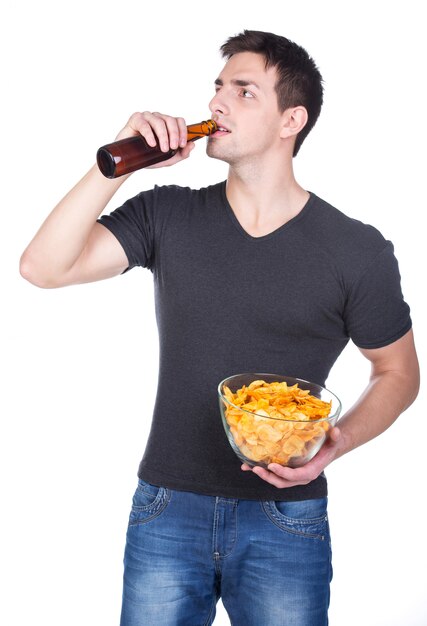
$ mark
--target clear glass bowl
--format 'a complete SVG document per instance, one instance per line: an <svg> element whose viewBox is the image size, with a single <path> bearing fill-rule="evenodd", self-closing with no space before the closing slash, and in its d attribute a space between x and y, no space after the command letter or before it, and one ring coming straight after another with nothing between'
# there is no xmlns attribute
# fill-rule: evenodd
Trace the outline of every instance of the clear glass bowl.
<svg viewBox="0 0 427 626"><path fill-rule="evenodd" d="M327 439L329 430L336 424L341 411L341 403L337 396L322 386L301 379L273 374L244 373L225 378L218 386L219 403L222 420L230 445L240 460L252 467L256 465L266 467L272 462L294 468L302 466L315 456ZM244 386L249 386L254 380L262 380L267 383L276 382L286 382L289 387L298 383L298 387L325 402L331 402L331 410L329 416L319 419L300 420L265 416L265 412L259 413L248 411L232 403L224 394L224 388L228 387L233 394Z"/></svg>

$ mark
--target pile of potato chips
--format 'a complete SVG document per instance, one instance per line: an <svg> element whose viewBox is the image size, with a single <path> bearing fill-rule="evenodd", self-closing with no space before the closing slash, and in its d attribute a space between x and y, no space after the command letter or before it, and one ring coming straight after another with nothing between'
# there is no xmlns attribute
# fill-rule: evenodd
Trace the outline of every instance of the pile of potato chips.
<svg viewBox="0 0 427 626"><path fill-rule="evenodd" d="M244 386L234 393L224 385L223 393L227 401L225 408L225 416L235 443L245 457L255 462L264 464L277 463L284 465L297 466L324 437L330 426L325 418L330 414L332 403L323 401L311 395L309 391L300 389L298 384L288 386L286 382L277 382L267 383L262 380L255 380L249 386Z"/></svg>

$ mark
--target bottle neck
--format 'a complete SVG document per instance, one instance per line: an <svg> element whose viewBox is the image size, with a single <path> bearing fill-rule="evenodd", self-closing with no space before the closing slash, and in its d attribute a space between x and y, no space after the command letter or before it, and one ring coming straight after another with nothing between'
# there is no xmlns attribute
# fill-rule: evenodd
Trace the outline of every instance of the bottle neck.
<svg viewBox="0 0 427 626"><path fill-rule="evenodd" d="M212 133L216 132L217 128L217 123L213 120L208 120L197 124L187 125L187 141L193 141L202 137L211 135Z"/></svg>

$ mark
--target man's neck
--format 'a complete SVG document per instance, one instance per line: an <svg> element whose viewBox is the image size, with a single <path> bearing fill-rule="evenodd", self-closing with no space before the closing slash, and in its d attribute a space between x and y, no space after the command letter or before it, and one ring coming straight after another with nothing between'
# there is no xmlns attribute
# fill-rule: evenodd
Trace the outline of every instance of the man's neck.
<svg viewBox="0 0 427 626"><path fill-rule="evenodd" d="M257 237L269 234L297 215L308 201L309 195L297 182L293 172L292 163L287 167L274 167L265 168L248 165L238 168L230 166L226 189L227 198L232 209L241 225L250 235Z"/></svg>

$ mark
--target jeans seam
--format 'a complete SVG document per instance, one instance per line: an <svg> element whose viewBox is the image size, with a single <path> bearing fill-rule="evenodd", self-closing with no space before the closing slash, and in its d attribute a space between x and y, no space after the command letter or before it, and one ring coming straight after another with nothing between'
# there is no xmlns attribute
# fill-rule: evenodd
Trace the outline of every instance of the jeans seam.
<svg viewBox="0 0 427 626"><path fill-rule="evenodd" d="M207 618L203 625L204 626L210 626L212 623L212 618L214 614L215 609L217 602L217 597L215 596L213 596L211 605L209 613Z"/></svg>
<svg viewBox="0 0 427 626"><path fill-rule="evenodd" d="M216 551L217 546L218 530L218 523L219 517L217 504L221 501L227 501L227 499L219 497L216 499L216 503L214 511L213 533L212 542L212 550L213 556L215 563L215 569L217 574L221 575L220 561L229 557L232 553L237 542L238 536L238 517L236 511L238 504L237 499L233 504L233 513L235 513L235 534L231 544L230 548L227 553L222 554Z"/></svg>
<svg viewBox="0 0 427 626"><path fill-rule="evenodd" d="M231 556L237 542L238 536L238 518L237 511L236 510L238 505L238 501L236 499L236 501L233 505L233 513L235 516L235 533L233 538L231 542L230 543L230 547L227 553L220 555L220 558L225 559Z"/></svg>
<svg viewBox="0 0 427 626"><path fill-rule="evenodd" d="M152 504L147 507L132 507L132 510L137 513L144 512L148 512L148 516L142 520L131 522L129 520L128 526L136 526L141 525L153 520L157 517L163 512L170 501L171 497L171 491L166 488L160 488L162 491Z"/></svg>
<svg viewBox="0 0 427 626"><path fill-rule="evenodd" d="M270 521L274 523L279 529L290 534L297 536L304 537L310 539L319 539L324 541L326 537L325 534L315 533L310 533L302 531L303 530L299 531L283 523L283 521L270 510L270 506L268 501L263 501L265 502L261 502L262 508L264 512ZM327 522L327 514L323 517L317 518L313 518L313 520L301 520L301 522L307 524L314 523ZM287 516L283 516L284 520L288 520ZM294 520L296 521L300 522L299 520Z"/></svg>
<svg viewBox="0 0 427 626"><path fill-rule="evenodd" d="M141 512L150 512L151 510L155 511L162 502L163 502L165 495L165 491L162 487L160 491L157 495L153 501L149 504L140 506L136 505L133 505L132 508L134 511ZM151 495L153 494L149 494L147 495Z"/></svg>
<svg viewBox="0 0 427 626"><path fill-rule="evenodd" d="M212 543L212 550L214 557L217 553L216 554L217 539L217 531L219 514L218 513L217 500L216 500L214 508L213 530Z"/></svg>

